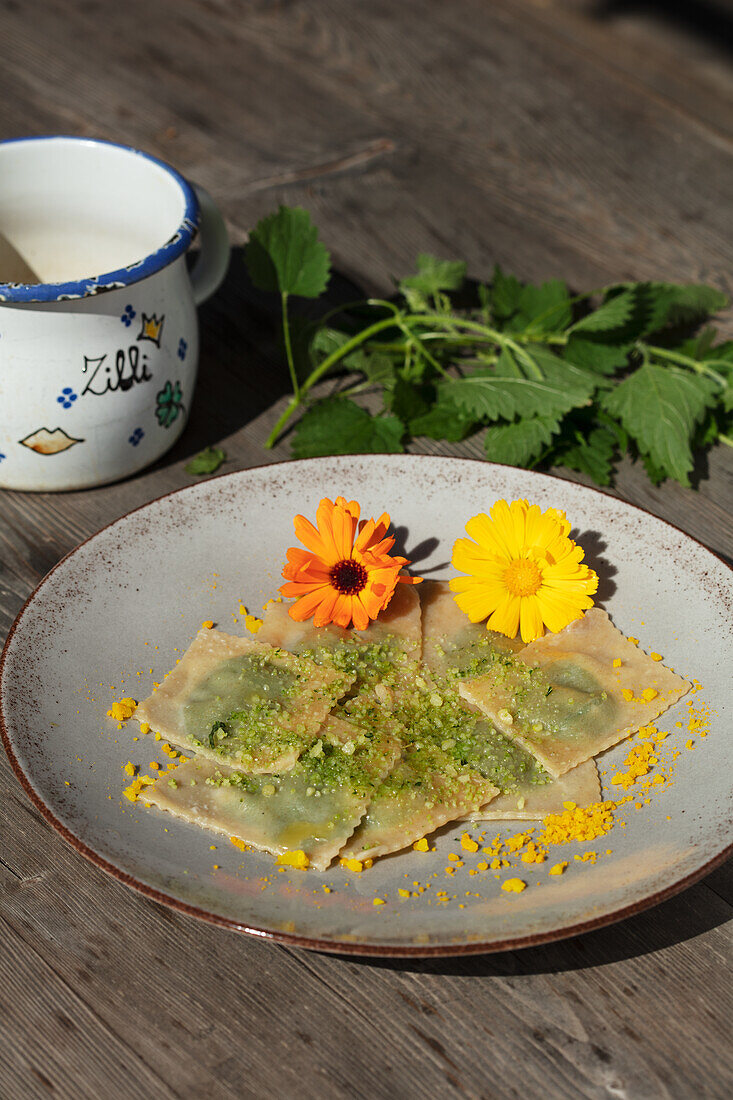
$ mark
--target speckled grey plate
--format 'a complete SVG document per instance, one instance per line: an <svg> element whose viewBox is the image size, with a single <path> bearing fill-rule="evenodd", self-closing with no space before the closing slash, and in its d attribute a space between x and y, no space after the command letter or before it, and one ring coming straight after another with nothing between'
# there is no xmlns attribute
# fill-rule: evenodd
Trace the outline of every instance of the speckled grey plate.
<svg viewBox="0 0 733 1100"><path fill-rule="evenodd" d="M602 494L555 478L480 462L425 456L363 456L309 460L259 468L216 478L162 498L120 519L77 548L46 577L18 616L4 649L0 671L0 725L6 750L22 784L49 822L84 855L118 878L154 899L232 929L325 950L367 954L421 955L490 951L541 943L609 923L667 898L722 861L731 845L730 735L733 576L726 566L698 543L656 518ZM377 862L369 872L277 872L269 856L236 850L228 841L121 798L126 760L147 766L159 748L150 736L134 742L136 722L119 729L105 714L112 700L126 694L141 698L160 680L206 618L235 633L240 599L256 612L276 590L284 551L293 542L292 517L297 511L312 516L322 495L359 499L365 516L389 510L406 551L426 576L448 576L451 548L471 514L488 509L497 497L520 498L565 509L602 580L599 597L619 627L662 655L675 670L704 684L694 702L704 700L712 712L709 735L688 752L685 700L659 721L671 733L664 747L681 747L672 781L640 810L626 809L625 826L589 845L565 845L555 856L571 862L563 877L548 877L549 864L520 867L529 887L521 895L507 895L490 871L468 876L480 856L470 856L452 877L445 873L448 852L458 851L459 828L440 835L435 853L408 852ZM612 775L628 750L623 745L604 755L601 768ZM586 847L605 853L595 865L572 861ZM419 897L401 898L398 888L414 890L413 882L433 884ZM439 904L437 891L446 890L451 900Z"/></svg>

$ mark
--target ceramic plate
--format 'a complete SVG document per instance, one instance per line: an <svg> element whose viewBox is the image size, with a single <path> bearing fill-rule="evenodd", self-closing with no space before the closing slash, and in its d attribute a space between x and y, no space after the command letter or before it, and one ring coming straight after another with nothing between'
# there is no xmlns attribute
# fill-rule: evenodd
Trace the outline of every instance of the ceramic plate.
<svg viewBox="0 0 733 1100"><path fill-rule="evenodd" d="M248 470L200 483L152 502L113 523L72 552L44 580L22 610L5 645L0 673L0 723L9 758L28 794L67 841L106 871L158 901L235 930L325 950L366 954L425 955L498 950L540 943L606 924L668 897L722 862L731 844L731 798L727 749L731 707L733 574L701 545L660 520L598 492L555 478L477 461L438 457L377 455L306 460ZM519 865L529 889L508 895L490 870L468 876L482 856L469 856L453 876L446 873L448 853L459 851L459 829L444 831L429 854L410 851L380 861L359 875L335 866L328 872L277 872L273 858L236 849L225 840L121 797L127 760L147 766L159 746L132 722L120 729L104 713L119 696L146 697L207 618L233 633L243 631L239 601L257 612L275 591L295 512L313 516L321 496L358 498L364 516L390 511L402 546L426 577L449 576L451 548L471 514L487 510L497 498L519 498L566 510L589 559L602 577L599 599L619 627L686 677L703 683L692 702L710 709L709 734L688 751L687 705L685 699L658 722L669 734L664 750L680 749L672 781L638 810L632 803L621 816L627 825L590 844L568 844L551 852L571 865L562 877L549 877L547 865ZM609 780L629 750L622 744L599 760ZM597 864L572 860L586 848L599 852ZM402 898L397 890L428 884L423 894ZM501 830L498 824L487 827L487 840ZM504 823L504 836L522 828Z"/></svg>

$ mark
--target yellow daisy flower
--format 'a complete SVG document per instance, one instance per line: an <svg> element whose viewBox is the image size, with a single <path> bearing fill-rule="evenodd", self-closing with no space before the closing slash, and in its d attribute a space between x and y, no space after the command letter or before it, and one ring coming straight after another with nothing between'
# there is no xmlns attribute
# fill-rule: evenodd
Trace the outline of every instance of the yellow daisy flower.
<svg viewBox="0 0 733 1100"><path fill-rule="evenodd" d="M542 636L546 627L552 632L559 631L593 605L592 595L598 590L598 576L583 561L584 551L568 537L571 526L564 513L553 508L541 512L539 507L521 499L510 503L499 499L488 513L476 515L465 524L469 539L457 539L453 550L452 565L469 576L452 578L449 584L459 607L473 623L488 619L486 627L514 638L520 629L522 640L528 643Z"/></svg>

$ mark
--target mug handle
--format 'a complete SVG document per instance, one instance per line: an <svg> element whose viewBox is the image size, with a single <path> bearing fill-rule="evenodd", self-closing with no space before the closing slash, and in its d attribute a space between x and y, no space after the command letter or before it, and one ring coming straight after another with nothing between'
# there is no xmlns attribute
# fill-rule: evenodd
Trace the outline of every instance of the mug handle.
<svg viewBox="0 0 733 1100"><path fill-rule="evenodd" d="M209 193L201 186L194 184L194 189L199 200L200 208L199 236L201 241L199 256L190 274L194 301L197 306L207 300L220 286L228 268L230 253L228 234L224 220L218 208Z"/></svg>

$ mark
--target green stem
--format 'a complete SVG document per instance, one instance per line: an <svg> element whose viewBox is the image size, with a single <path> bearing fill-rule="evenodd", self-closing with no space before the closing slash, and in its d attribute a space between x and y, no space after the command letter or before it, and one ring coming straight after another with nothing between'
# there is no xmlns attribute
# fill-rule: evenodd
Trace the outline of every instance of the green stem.
<svg viewBox="0 0 733 1100"><path fill-rule="evenodd" d="M733 439L727 435L722 432L718 434L718 440L727 445L733 448Z"/></svg>
<svg viewBox="0 0 733 1100"><path fill-rule="evenodd" d="M705 375L713 379L726 390L728 384L725 378L706 364L683 354L654 346L648 345L649 353L657 358L695 370L699 374Z"/></svg>
<svg viewBox="0 0 733 1100"><path fill-rule="evenodd" d="M290 417L301 404L300 397L293 396L276 423L265 444L265 449L271 449L274 445L284 426Z"/></svg>
<svg viewBox="0 0 733 1100"><path fill-rule="evenodd" d="M288 295L286 291L281 293L282 316L283 334L287 361L290 374L294 397L298 402L300 398L300 388L297 376L292 350L288 312L287 306L288 300Z"/></svg>
<svg viewBox="0 0 733 1100"><path fill-rule="evenodd" d="M400 324L400 327L407 338L409 347L410 343L420 348L420 350L425 359L444 377L448 377L447 372L435 357L429 351L423 342L422 338L416 331L412 331L405 325Z"/></svg>
<svg viewBox="0 0 733 1100"><path fill-rule="evenodd" d="M376 298L355 300L333 308L323 315L318 322L319 326L325 325L331 318L338 315L363 306L380 307L389 310L394 314L398 314L400 312L397 306L390 301Z"/></svg>
<svg viewBox="0 0 733 1100"><path fill-rule="evenodd" d="M337 363L355 349L364 343L372 336L388 328L395 326L395 317L390 317L374 323L352 337L323 360L311 373L303 384L300 391L301 395L307 393L320 378Z"/></svg>

